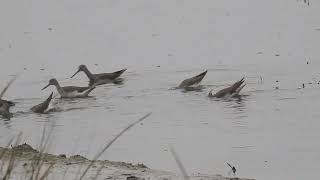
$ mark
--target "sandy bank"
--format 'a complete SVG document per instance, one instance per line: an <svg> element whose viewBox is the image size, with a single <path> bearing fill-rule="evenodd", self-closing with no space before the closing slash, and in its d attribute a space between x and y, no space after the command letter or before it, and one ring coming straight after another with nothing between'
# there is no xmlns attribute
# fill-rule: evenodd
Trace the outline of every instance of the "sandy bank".
<svg viewBox="0 0 320 180"><path fill-rule="evenodd" d="M100 180L113 179L126 179L130 180L143 179L154 179L165 180L184 179L179 175L174 173L163 171L149 169L149 168L142 164L135 165L130 163L120 162L114 162L106 160L101 160L95 161L89 160L82 156L78 155L67 157L63 154L57 155L42 153L34 149L29 144L23 144L16 147L8 148L0 148L0 175L2 179L5 175L11 179L52 179L56 180L63 179L80 179L87 167L91 164L91 167L82 179L96 179ZM220 175L204 175L199 174L190 176L190 179L205 180L237 180L235 179L244 180L248 180L250 179L231 178L223 177Z"/></svg>

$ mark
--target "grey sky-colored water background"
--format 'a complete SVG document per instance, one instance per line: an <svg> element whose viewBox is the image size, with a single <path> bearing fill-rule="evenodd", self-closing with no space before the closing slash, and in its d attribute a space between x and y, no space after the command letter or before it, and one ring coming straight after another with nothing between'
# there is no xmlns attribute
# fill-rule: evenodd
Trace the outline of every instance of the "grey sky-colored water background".
<svg viewBox="0 0 320 180"><path fill-rule="evenodd" d="M13 100L17 105L11 109L15 116L9 121L0 120L0 145L3 146L9 138L22 132L24 141L36 146L40 140L43 126L47 121L54 122L54 132L50 152L54 153L81 154L91 158L126 125L151 111L153 116L131 130L118 141L103 155L102 159L139 163L143 163L152 168L179 172L169 151L169 145L174 145L189 173L202 173L227 175L229 169L225 162L233 163L238 169L237 175L241 177L250 177L262 180L277 179L285 180L318 179L320 167L320 113L319 109L320 101L320 50L320 1L311 1L309 6L298 0L197 0L78 0L58 1L46 0L0 0L0 86L4 87L10 76L19 73L20 75L5 95L5 99ZM30 114L29 109L47 97L52 91L57 92L53 87L40 91L53 76L63 85L87 86L87 79L82 72L74 78L70 78L80 64L86 64L92 72L111 72L125 68L129 69L123 74L124 83L119 85L110 84L97 87L88 99L55 100L61 111L44 115ZM246 78L247 85L241 93L245 95L240 99L227 99L220 100L210 99L206 96L211 89L218 90L242 78ZM205 88L201 91L188 92L170 89L176 86L184 79L199 73L208 69L208 74L201 83ZM305 88L299 89L304 82Z"/></svg>

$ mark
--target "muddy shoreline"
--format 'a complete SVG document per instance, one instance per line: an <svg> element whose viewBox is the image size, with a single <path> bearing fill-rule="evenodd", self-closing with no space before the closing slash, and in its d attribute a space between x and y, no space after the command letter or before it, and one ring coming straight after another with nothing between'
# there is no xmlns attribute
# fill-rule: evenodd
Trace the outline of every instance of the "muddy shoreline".
<svg viewBox="0 0 320 180"><path fill-rule="evenodd" d="M42 153L27 144L23 144L15 147L1 148L0 146L0 176L4 177L8 171L11 166L10 179L29 179L36 174L44 179L79 179L86 168L90 163L92 165L87 174L82 179L129 179L133 180L140 179L157 179L161 180L178 179L184 179L180 175L170 172L149 169L148 167L143 164L134 164L122 162L118 162L103 160L92 161L80 155L75 155L68 157L63 154L57 155ZM250 180L232 177L234 178L229 178L218 175L204 175L198 174L196 175L190 176L190 179L201 179L205 180L208 179L217 180Z"/></svg>

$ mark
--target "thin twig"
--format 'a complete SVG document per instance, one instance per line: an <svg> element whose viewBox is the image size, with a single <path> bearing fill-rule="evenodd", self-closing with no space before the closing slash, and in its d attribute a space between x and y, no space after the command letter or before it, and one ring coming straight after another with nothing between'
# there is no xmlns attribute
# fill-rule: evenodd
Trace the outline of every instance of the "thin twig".
<svg viewBox="0 0 320 180"><path fill-rule="evenodd" d="M180 159L178 155L172 146L170 146L170 150L180 170L183 175L185 180L189 180L189 177Z"/></svg>
<svg viewBox="0 0 320 180"><path fill-rule="evenodd" d="M54 164L55 163L51 163L49 167L48 167L44 173L40 178L39 180L43 180L48 177L50 170L53 168Z"/></svg>
<svg viewBox="0 0 320 180"><path fill-rule="evenodd" d="M1 92L0 95L0 100L4 95L5 93L11 85L16 79L18 76L19 75L14 75L14 76L7 84Z"/></svg>
<svg viewBox="0 0 320 180"><path fill-rule="evenodd" d="M40 145L39 154L36 165L37 165L35 180L39 180L38 179L40 175L41 169L45 162L44 160L45 156L44 152L45 152L48 147L49 141L51 138L51 134L52 136L54 124L52 123L50 126L49 132L46 135L46 124L43 128L43 133L41 139Z"/></svg>
<svg viewBox="0 0 320 180"><path fill-rule="evenodd" d="M11 145L15 138L16 137L12 137L8 142L5 147L4 149L3 147L3 150L0 155L0 160L4 157L8 150L10 145ZM5 161L2 161L0 168L0 176L2 176L2 171L3 173L2 169L3 171L3 167L5 163Z"/></svg>
<svg viewBox="0 0 320 180"><path fill-rule="evenodd" d="M30 180L38 180L40 175L41 169L43 166L45 162L44 160L45 156L45 153L44 153L48 147L49 141L53 132L53 130L54 124L52 123L48 132L47 133L46 125L44 125L40 142L39 149L39 153L35 155L34 156L31 165L32 170L31 173ZM49 120L48 122L50 122Z"/></svg>
<svg viewBox="0 0 320 180"><path fill-rule="evenodd" d="M7 180L9 179L14 168L15 162L18 155L14 149L12 149L11 154L8 165L6 172L3 178L1 179L3 180ZM21 139L22 133L20 132L17 137L14 147L18 147L17 146L21 141Z"/></svg>

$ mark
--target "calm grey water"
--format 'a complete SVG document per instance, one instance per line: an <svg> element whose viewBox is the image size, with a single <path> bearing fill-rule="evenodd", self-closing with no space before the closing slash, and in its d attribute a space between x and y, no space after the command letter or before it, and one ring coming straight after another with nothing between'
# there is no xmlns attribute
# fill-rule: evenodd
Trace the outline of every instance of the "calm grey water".
<svg viewBox="0 0 320 180"><path fill-rule="evenodd" d="M317 83L320 79L319 69L320 65L320 23L319 19L320 5L318 1L312 1L309 7L301 1L291 0L270 0L266 1L234 0L221 1L213 0L194 1L180 0L151 1L147 0L120 1L116 0L90 0L50 1L37 0L23 1L1 0L0 5L0 79L2 88L9 79L12 74L20 73L19 77L6 94L5 98L17 102L16 106L10 110L16 114L10 121L0 121L0 145L4 145L13 136L23 132L23 141L36 146L40 143L43 126L49 123L54 125L52 144L49 151L53 153L82 154L91 158L110 140L127 125L147 113L152 111L152 116L132 129L114 144L101 158L136 163L143 163L152 168L179 172L169 150L169 145L174 145L189 173L227 174L229 170L225 162L233 163L238 169L237 176L264 179L317 179L320 159L319 126L320 87ZM55 100L61 111L43 115L31 114L28 109L48 96L52 91L56 92L53 87L41 91L50 78L56 77L62 85L87 86L87 80L82 72L73 79L69 78L83 62L93 72L109 72L125 68L129 70L122 76L125 80L123 85L109 85L101 86L92 92L92 97L85 99L63 100ZM247 85L243 90L243 99L216 100L207 98L208 92L212 89L220 89L243 77L246 77ZM170 90L184 79L208 69L208 73L202 83L204 90L196 92L186 92L179 90ZM305 89L298 89L303 83L307 85Z"/></svg>

